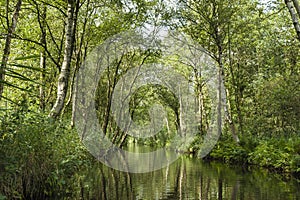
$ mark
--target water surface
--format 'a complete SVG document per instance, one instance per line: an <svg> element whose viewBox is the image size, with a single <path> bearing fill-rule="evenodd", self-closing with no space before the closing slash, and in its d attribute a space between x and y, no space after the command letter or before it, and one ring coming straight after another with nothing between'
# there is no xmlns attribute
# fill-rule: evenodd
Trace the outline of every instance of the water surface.
<svg viewBox="0 0 300 200"><path fill-rule="evenodd" d="M82 199L104 199L111 200L120 199L124 200L129 199L136 199L147 200L158 199L156 200L197 199L205 200L212 199L229 199L252 200L269 200L300 199L300 183L294 178L287 178L281 175L265 170L259 169L254 169L250 170L245 167L239 166L230 166L216 162L205 162L199 159L182 156L178 160L167 167L153 172L138 174L127 173L114 170L101 164L80 175L84 177L80 194L77 195Z"/></svg>

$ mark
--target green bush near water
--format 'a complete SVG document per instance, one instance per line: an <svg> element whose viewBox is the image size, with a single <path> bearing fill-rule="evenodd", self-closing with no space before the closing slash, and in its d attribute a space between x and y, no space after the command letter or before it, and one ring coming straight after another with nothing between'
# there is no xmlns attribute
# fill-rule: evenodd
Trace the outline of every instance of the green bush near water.
<svg viewBox="0 0 300 200"><path fill-rule="evenodd" d="M0 125L0 199L42 199L50 197L68 196L68 191L80 184L80 179L78 172L89 166L92 157L87 152L81 143L75 131L69 127L68 122L55 122L41 113L35 114L18 111L19 112L10 113L2 117Z"/></svg>
<svg viewBox="0 0 300 200"><path fill-rule="evenodd" d="M255 138L248 136L244 136L239 144L233 141L232 137L228 136L222 136L220 140L216 146L212 151L209 156L210 159L222 160L223 162L230 163L235 163L249 165L255 165L272 169L282 172L300 174L300 138L295 135L295 136L273 138L269 137L259 138Z"/></svg>
<svg viewBox="0 0 300 200"><path fill-rule="evenodd" d="M248 158L249 162L261 166L268 167L280 170L287 172L300 173L300 141L299 137L294 137L288 138L281 137L283 138L270 138L260 141L258 146L254 150L254 151L250 153Z"/></svg>

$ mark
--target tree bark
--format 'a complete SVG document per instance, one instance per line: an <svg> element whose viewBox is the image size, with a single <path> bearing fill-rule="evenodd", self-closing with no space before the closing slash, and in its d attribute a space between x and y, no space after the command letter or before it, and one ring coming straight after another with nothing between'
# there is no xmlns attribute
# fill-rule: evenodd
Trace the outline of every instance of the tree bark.
<svg viewBox="0 0 300 200"><path fill-rule="evenodd" d="M295 8L297 12L299 19L300 17L300 7L298 1L299 0L292 0Z"/></svg>
<svg viewBox="0 0 300 200"><path fill-rule="evenodd" d="M218 60L219 64L218 77L218 103L217 112L218 118L217 116L218 131L218 135L221 135L222 131L222 111L221 113L222 107L222 54L223 53L219 52L219 56Z"/></svg>
<svg viewBox="0 0 300 200"><path fill-rule="evenodd" d="M1 101L4 89L5 77L8 60L10 53L11 47L11 43L12 37L15 31L17 25L20 9L21 11L22 0L18 0L18 1L15 7L15 11L12 18L12 22L10 26L9 24L8 15L8 10L6 12L7 12L7 18L8 32L6 38L5 45L2 58L0 65L0 101ZM7 10L8 8L8 6L7 4Z"/></svg>
<svg viewBox="0 0 300 200"><path fill-rule="evenodd" d="M293 4L291 0L285 0L285 3L288 9L292 19L295 30L296 31L298 40L300 41L300 27L298 19L294 9ZM297 2L294 0L293 0L293 1Z"/></svg>
<svg viewBox="0 0 300 200"><path fill-rule="evenodd" d="M231 55L232 54L231 47L231 39L230 26L230 22L228 25L227 35L228 33L228 53L229 65L229 69L231 76L232 85L234 86L234 93L235 99L234 97L236 109L238 117L239 131L241 134L242 135L244 134L243 125L243 118L241 110L242 92L242 91L239 80L239 69L240 71L239 62L237 65L237 70L236 68L237 74L238 75L235 75L234 70L233 63ZM229 100L229 105L231 105L230 102ZM238 139L237 137L236 139Z"/></svg>
<svg viewBox="0 0 300 200"><path fill-rule="evenodd" d="M85 38L86 28L89 16L90 18L91 16L92 11L90 14L86 13L86 15L84 19L84 22L82 31L80 39L79 47L77 51L76 60L76 64L72 80L73 84L74 85L70 87L71 92L70 97L70 101L72 102L71 121L71 127L74 127L75 123L75 118L77 99L77 83L74 82L77 80L76 76L82 62L82 61L86 59L87 54L88 40L84 45ZM88 0L87 3L87 10L89 10L90 4L90 0Z"/></svg>
<svg viewBox="0 0 300 200"><path fill-rule="evenodd" d="M236 143L239 143L240 141L240 140L236 131L236 128L234 123L233 122L230 111L231 110L230 105L230 101L229 99L227 103L226 101L225 110L226 120L229 124L233 138ZM230 95L225 95L228 96Z"/></svg>
<svg viewBox="0 0 300 200"><path fill-rule="evenodd" d="M61 114L62 116L67 106L68 108L73 98L74 83L76 78L76 75L78 71L81 64L81 51L82 43L81 41L83 40L82 37L77 51L76 30L76 25L78 20L79 6L80 1L78 0L76 3L76 5L74 13L73 27L72 34L73 38L72 40L74 44L73 47L73 51L75 55L75 60L76 60L74 69L72 73L70 71L70 74L72 74L70 78L70 83L67 85L71 85L69 87L69 96L66 102L63 107L62 112L61 110ZM84 37L85 31L84 29L81 36ZM71 121L71 124L73 127L72 123Z"/></svg>
<svg viewBox="0 0 300 200"><path fill-rule="evenodd" d="M43 48L40 54L40 66L41 70L40 79L41 83L40 88L40 109L44 111L46 106L45 95L45 80L46 74L45 76L46 64L46 50ZM46 7L47 9L46 5L42 5L42 13L40 13L39 9L37 6L38 14L38 19L41 31L41 44L46 47L47 43L46 38L46 11L47 13Z"/></svg>
<svg viewBox="0 0 300 200"><path fill-rule="evenodd" d="M75 28L74 21L75 3L77 2L74 0L68 0L68 7L67 18L66 31L65 42L64 57L61 69L58 80L57 87L57 96L56 101L53 107L50 112L49 116L56 118L60 115L65 103L66 95L67 95L69 78L70 74L71 60L73 51L74 43L74 35L73 29Z"/></svg>
<svg viewBox="0 0 300 200"><path fill-rule="evenodd" d="M213 37L218 48L217 60L218 66L219 64L218 73L218 100L217 115L218 115L217 119L218 131L218 135L221 135L222 131L222 100L223 102L222 95L222 89L223 77L222 79L223 73L223 49L221 40L221 36L219 32L219 29L218 24L215 28L214 26L214 32L215 38L213 35Z"/></svg>
<svg viewBox="0 0 300 200"><path fill-rule="evenodd" d="M219 34L218 28L216 28L215 32L216 38L215 38L217 46L218 46L218 63L219 67L218 80L218 97L219 95L218 104L218 134L220 135L222 131L222 122L221 111L223 99L222 96L222 84L224 71L223 58L223 50L221 41L221 37ZM240 140L237 133L236 132L235 124L234 123L231 116L228 106L229 103L226 100L224 108L226 120L229 124L233 138L238 144ZM226 91L224 95L225 100L226 98Z"/></svg>

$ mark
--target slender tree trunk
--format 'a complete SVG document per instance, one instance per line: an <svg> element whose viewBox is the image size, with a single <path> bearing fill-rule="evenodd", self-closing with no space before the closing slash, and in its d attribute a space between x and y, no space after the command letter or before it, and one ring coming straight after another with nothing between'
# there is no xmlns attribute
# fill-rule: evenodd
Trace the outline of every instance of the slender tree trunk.
<svg viewBox="0 0 300 200"><path fill-rule="evenodd" d="M72 103L72 111L71 122L71 126L74 127L75 123L75 119L76 109L77 101L78 87L78 83L76 82L73 88ZM86 45L83 52L83 60L85 60L87 56L87 48L88 44L86 44ZM77 76L76 78L75 76L74 82L78 80Z"/></svg>
<svg viewBox="0 0 300 200"><path fill-rule="evenodd" d="M61 112L61 114L62 116L67 106L68 108L73 98L74 84L76 77L76 75L78 71L81 64L81 56L82 50L81 52L83 38L85 33L85 30L83 30L82 35L78 49L77 50L76 41L76 30L77 26L76 26L78 19L79 7L79 3L80 1L78 0L76 3L76 7L74 13L73 28L72 32L73 38L72 40L74 44L73 47L73 49L74 55L76 51L77 52L75 56L76 61L75 63L75 67L72 73L70 80L69 92L69 96ZM73 127L72 123L71 121L71 124ZM71 72L71 69L70 70Z"/></svg>
<svg viewBox="0 0 300 200"><path fill-rule="evenodd" d="M83 28L80 39L79 47L78 52L76 58L76 67L74 71L72 82L74 83L72 87L71 86L71 91L70 100L72 100L72 109L71 124L72 128L75 124L75 118L77 99L77 83L74 82L78 79L77 78L76 76L82 62L82 61L86 59L87 54L87 50L88 42L84 45L84 41L87 23L90 16L89 14L86 14L84 21ZM87 3L87 10L89 10L90 2L90 0L88 0Z"/></svg>
<svg viewBox="0 0 300 200"><path fill-rule="evenodd" d="M169 135L170 133L170 129L168 117L165 117L166 126L167 130L167 134Z"/></svg>
<svg viewBox="0 0 300 200"><path fill-rule="evenodd" d="M196 93L197 95L195 100L196 102L197 108L196 113L199 117L198 116L199 122L199 127L198 127L200 134L203 134L204 116L204 103L203 98L204 100L203 93L203 89L201 81L200 81L202 77L201 69L199 70L198 70L194 68L195 79L196 85Z"/></svg>
<svg viewBox="0 0 300 200"><path fill-rule="evenodd" d="M291 0L285 0L285 3L288 9L292 19L295 30L296 31L298 40L300 41L300 27L298 19L294 9L293 4ZM293 1L297 2L295 0Z"/></svg>
<svg viewBox="0 0 300 200"><path fill-rule="evenodd" d="M185 136L186 128L184 121L184 118L182 110L183 110L183 103L182 98L183 97L179 96L179 110L180 108L179 117L179 126L180 136ZM179 89L180 90L181 90L180 86ZM178 92L181 93L181 91Z"/></svg>
<svg viewBox="0 0 300 200"><path fill-rule="evenodd" d="M234 123L233 122L230 111L231 110L230 106L230 102L229 99L227 103L226 101L225 110L226 119L229 124L233 138L236 143L239 143L240 141L237 133L236 132L236 128ZM229 96L228 94L227 96Z"/></svg>
<svg viewBox="0 0 300 200"><path fill-rule="evenodd" d="M57 89L57 96L56 101L53 107L50 112L49 116L56 118L60 115L63 108L68 89L68 85L70 73L71 61L73 51L74 43L74 35L73 29L75 28L74 21L74 17L75 5L76 1L74 0L68 0L68 5L67 20L66 29L65 44L64 57L61 69L58 80Z"/></svg>
<svg viewBox="0 0 300 200"><path fill-rule="evenodd" d="M233 63L231 55L232 54L231 49L231 41L230 26L230 22L228 25L228 52L229 62L229 66L232 82L232 84L234 87L235 104L237 112L238 117L239 129L240 132L242 136L244 132L243 127L243 118L241 110L241 106L242 92L240 85L239 78L239 73L240 67L239 69L239 64L237 64L237 73L238 73L235 77ZM239 138L236 138L236 142L238 139ZM230 106L230 101L229 104Z"/></svg>
<svg viewBox="0 0 300 200"><path fill-rule="evenodd" d="M295 8L297 12L299 19L300 17L300 8L298 0L292 0Z"/></svg>
<svg viewBox="0 0 300 200"><path fill-rule="evenodd" d="M43 49L40 54L40 63L41 73L40 78L41 82L40 89L40 109L44 111L45 109L46 104L45 99L45 79L46 61L46 53L45 49ZM39 22L41 31L41 44L43 44L46 48L47 43L46 42L46 5L42 5L42 12L38 18L39 18Z"/></svg>
<svg viewBox="0 0 300 200"><path fill-rule="evenodd" d="M45 109L46 104L45 99L45 76L46 62L46 58L45 53L43 50L40 54L40 67L42 71L41 72L40 78L41 82L40 88L40 92L39 97L40 95L40 109L44 111Z"/></svg>
<svg viewBox="0 0 300 200"><path fill-rule="evenodd" d="M123 55L118 62L118 63L115 70L113 75L112 76L112 80L111 82L110 66L108 66L108 70L107 77L108 81L107 90L107 103L105 111L104 122L102 128L104 135L107 135L108 125L109 127L110 119L109 121L111 114L111 106L113 93L117 83L117 76L123 60ZM111 134L110 132L109 134Z"/></svg>
<svg viewBox="0 0 300 200"><path fill-rule="evenodd" d="M217 112L218 118L217 116L218 131L218 135L221 135L222 131L222 100L222 54L220 50L219 52L219 56L218 61L219 65L218 76L218 103Z"/></svg>
<svg viewBox="0 0 300 200"><path fill-rule="evenodd" d="M21 11L22 0L18 0L18 1L15 7L15 11L12 18L12 22L10 26L9 23L8 14L8 10L6 11L7 13L7 18L8 32L6 38L5 45L2 58L0 65L0 102L3 94L5 78L7 64L10 53L11 47L11 43L12 37L15 31L17 25L20 9ZM7 10L8 8L8 0L7 2Z"/></svg>
<svg viewBox="0 0 300 200"><path fill-rule="evenodd" d="M219 75L218 73L218 96L219 96L218 103L218 134L221 134L222 130L221 129L222 124L221 113L222 104L223 100L222 95L222 85L224 69L223 62L223 49L218 34L216 34L217 36L218 53ZM229 124L231 131L232 135L234 139L237 143L240 141L236 132L236 129L230 114L228 107L228 102L225 102L225 106L224 107L226 120ZM224 95L225 100L226 98L226 91Z"/></svg>
<svg viewBox="0 0 300 200"><path fill-rule="evenodd" d="M218 70L218 96L217 117L218 135L221 135L222 133L222 91L223 87L222 89L223 78L222 80L223 74L223 51L222 40L218 24L211 24L212 27L214 31L212 38L214 39L218 49L216 58L217 56ZM213 14L218 20L218 16L216 12L216 6L217 5L213 4Z"/></svg>

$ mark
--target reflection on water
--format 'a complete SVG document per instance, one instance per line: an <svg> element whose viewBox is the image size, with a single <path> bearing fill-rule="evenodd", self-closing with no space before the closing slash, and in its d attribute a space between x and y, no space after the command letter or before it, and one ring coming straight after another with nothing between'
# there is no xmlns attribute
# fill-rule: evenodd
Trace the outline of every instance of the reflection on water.
<svg viewBox="0 0 300 200"><path fill-rule="evenodd" d="M105 199L109 200L122 199L140 199L145 200L159 199L163 200L188 199L228 199L255 200L259 199L264 200L300 199L300 185L295 179L283 180L282 176L265 171L259 170L249 171L241 167L233 166L229 166L214 162L204 162L198 159L183 156L171 165L160 170L148 173L140 174L133 174L117 171L104 166L100 164L81 174L83 178L80 191L76 198L85 199Z"/></svg>

